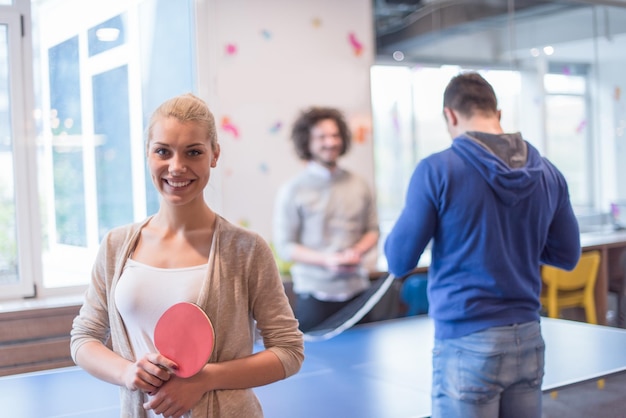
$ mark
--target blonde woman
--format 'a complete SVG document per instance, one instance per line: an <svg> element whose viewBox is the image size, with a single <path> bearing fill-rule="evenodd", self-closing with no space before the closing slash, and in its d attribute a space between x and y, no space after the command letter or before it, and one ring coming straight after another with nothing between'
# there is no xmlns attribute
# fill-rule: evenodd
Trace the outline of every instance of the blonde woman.
<svg viewBox="0 0 626 418"><path fill-rule="evenodd" d="M79 314L73 322L71 352L76 363L95 377L119 386L121 395L121 416L126 417L263 417L262 408L251 388L280 380L298 372L303 361L303 338L289 304L270 247L259 235L230 223L211 209L205 201L203 192L220 155L214 118L206 104L194 95L186 94L166 101L152 114L147 132L147 163L154 185L161 196L160 208L157 213L140 222L112 229L104 239L93 268L92 279ZM176 365L155 350L152 334L159 316L172 304L185 301L199 304L214 324L216 345L210 360L196 376L180 379L166 370ZM265 350L253 353L254 335L258 327ZM107 344L110 336L111 350Z"/></svg>

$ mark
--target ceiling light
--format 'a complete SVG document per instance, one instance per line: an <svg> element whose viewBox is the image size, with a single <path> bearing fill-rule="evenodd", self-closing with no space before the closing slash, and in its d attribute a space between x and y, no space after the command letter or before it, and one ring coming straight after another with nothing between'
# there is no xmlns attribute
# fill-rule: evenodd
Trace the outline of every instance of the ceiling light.
<svg viewBox="0 0 626 418"><path fill-rule="evenodd" d="M393 59L397 61L403 61L404 59L404 54L400 51L395 51L392 55Z"/></svg>
<svg viewBox="0 0 626 418"><path fill-rule="evenodd" d="M108 28L104 27L106 28L100 28L96 30L96 36L99 41L106 42L112 42L117 40L119 36L120 32L120 30L116 28Z"/></svg>

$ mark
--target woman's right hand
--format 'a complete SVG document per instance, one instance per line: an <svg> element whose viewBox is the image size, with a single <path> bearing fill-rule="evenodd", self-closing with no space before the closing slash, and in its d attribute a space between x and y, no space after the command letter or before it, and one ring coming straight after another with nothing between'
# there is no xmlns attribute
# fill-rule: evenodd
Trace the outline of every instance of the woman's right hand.
<svg viewBox="0 0 626 418"><path fill-rule="evenodd" d="M177 367L176 363L157 353L148 353L133 363L130 362L124 374L124 383L127 388L132 391L139 390L151 395L155 394L164 383L170 379L172 373Z"/></svg>

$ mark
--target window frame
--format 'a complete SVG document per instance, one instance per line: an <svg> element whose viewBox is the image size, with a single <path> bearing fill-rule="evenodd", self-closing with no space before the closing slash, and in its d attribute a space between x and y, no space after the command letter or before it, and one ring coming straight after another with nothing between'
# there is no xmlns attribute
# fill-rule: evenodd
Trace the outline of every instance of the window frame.
<svg viewBox="0 0 626 418"><path fill-rule="evenodd" d="M40 250L39 227L40 222L37 201L37 192L36 177L31 174L37 171L34 153L35 142L32 118L27 117L29 109L33 109L32 57L30 52L32 48L30 29L30 2L23 0L17 0L13 5L0 6L0 23L7 26L9 57L8 63L9 75L9 97L14 169L16 231L17 237L18 267L18 282L14 284L0 285L1 299L36 296L36 278L41 276L41 265L36 261Z"/></svg>

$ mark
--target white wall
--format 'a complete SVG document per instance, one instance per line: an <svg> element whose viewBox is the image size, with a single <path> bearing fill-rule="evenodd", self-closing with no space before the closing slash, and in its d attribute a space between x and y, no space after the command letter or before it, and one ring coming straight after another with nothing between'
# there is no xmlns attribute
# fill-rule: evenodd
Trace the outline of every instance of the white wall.
<svg viewBox="0 0 626 418"><path fill-rule="evenodd" d="M297 159L289 138L291 125L300 110L312 105L324 105L337 107L344 111L355 136L352 149L343 161L345 166L363 175L374 186L373 148L371 134L370 87L370 68L374 59L375 49L371 4L371 0L327 0L305 1L283 0L209 0L199 2L199 75L200 79L199 92L209 103L215 113L222 153L207 192L208 198L215 210L233 222L245 225L270 240L274 200L278 187L302 168L302 163ZM240 134L236 138L230 130L220 128L223 118L228 118ZM362 52L357 55L349 39L351 32L362 45ZM235 50L227 53L228 45L232 45Z"/></svg>

